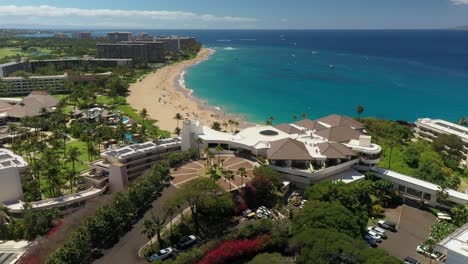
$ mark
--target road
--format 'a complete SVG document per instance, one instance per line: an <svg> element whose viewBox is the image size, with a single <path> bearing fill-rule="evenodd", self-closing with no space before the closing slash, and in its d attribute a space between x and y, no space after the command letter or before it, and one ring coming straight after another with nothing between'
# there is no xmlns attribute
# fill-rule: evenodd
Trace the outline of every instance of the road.
<svg viewBox="0 0 468 264"><path fill-rule="evenodd" d="M137 222L130 231L120 238L119 242L110 249L103 251L104 256L95 261L96 264L106 264L110 263L114 264L142 263L148 263L147 261L138 257L138 250L149 240L140 232L142 231L141 226L144 220L145 219L149 218L151 213L157 214L167 200L175 196L179 190L172 185L164 189L162 196L152 203L152 208L145 213L144 217Z"/></svg>

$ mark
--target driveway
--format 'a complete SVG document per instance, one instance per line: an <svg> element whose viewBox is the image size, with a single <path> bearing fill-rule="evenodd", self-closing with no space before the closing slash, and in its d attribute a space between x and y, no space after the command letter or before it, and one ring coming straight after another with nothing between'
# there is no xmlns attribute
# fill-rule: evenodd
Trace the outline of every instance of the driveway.
<svg viewBox="0 0 468 264"><path fill-rule="evenodd" d="M388 231L387 233L388 239L385 240L378 246L384 249L390 254L403 260L405 257L410 256L415 258L421 261L421 263L430 263L428 258L421 255L416 252L416 247L421 244L429 236L431 225L437 221L436 217L430 213L408 205L398 206L396 209L391 209L386 211L386 215L387 219L398 224L397 232L395 233Z"/></svg>
<svg viewBox="0 0 468 264"><path fill-rule="evenodd" d="M152 208L145 213L144 217L137 222L130 231L125 234L113 248L103 251L104 256L95 261L96 264L105 264L109 263L116 264L123 263L121 264L134 263L148 263L147 261L138 257L138 250L149 240L140 232L142 231L141 227L144 220L149 218L151 213L158 214L160 209L161 209L166 201L175 196L179 190L172 185L164 189L161 197L152 203Z"/></svg>

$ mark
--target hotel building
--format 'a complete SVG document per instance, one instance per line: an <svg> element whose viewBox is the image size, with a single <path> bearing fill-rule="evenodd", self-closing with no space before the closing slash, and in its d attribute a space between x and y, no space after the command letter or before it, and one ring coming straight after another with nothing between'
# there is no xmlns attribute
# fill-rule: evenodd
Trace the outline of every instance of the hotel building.
<svg viewBox="0 0 468 264"><path fill-rule="evenodd" d="M91 33L91 32L73 32L72 34L72 38L74 39L78 39L82 40L86 39L90 39L92 38Z"/></svg>
<svg viewBox="0 0 468 264"><path fill-rule="evenodd" d="M162 42L142 41L133 41L135 42L130 42L98 44L96 46L96 56L99 58L122 58L131 59L137 62L162 62L164 59L164 48Z"/></svg>
<svg viewBox="0 0 468 264"><path fill-rule="evenodd" d="M31 72L31 65L30 63L25 61L20 61L22 62L12 62L8 63L0 64L0 77L6 77L13 73L17 71L20 71Z"/></svg>
<svg viewBox="0 0 468 264"><path fill-rule="evenodd" d="M463 264L468 263L468 223L463 226L437 244L435 250L440 253L442 253L445 257L445 264Z"/></svg>
<svg viewBox="0 0 468 264"><path fill-rule="evenodd" d="M306 119L290 124L281 124L274 126L257 126L246 128L235 134L231 133L216 131L196 121L185 121L182 131L182 149L205 147L213 149L219 145L227 152L236 153L243 153L265 159L270 166L284 174L288 174L291 181L307 185L312 181L316 181L342 173L349 175L354 174L350 178L350 182L364 177L352 170L351 166L359 164L368 167L376 165L380 161L381 146L371 143L371 137L365 134L362 124L348 117L331 115L314 121ZM201 142L201 147L197 145Z"/></svg>
<svg viewBox="0 0 468 264"><path fill-rule="evenodd" d="M20 175L25 174L28 164L21 156L15 154L11 151L7 149L0 149L0 203L17 201L23 199L23 194Z"/></svg>
<svg viewBox="0 0 468 264"><path fill-rule="evenodd" d="M120 42L121 41L130 41L132 38L132 33L128 32L108 32L107 35L107 39L110 41Z"/></svg>
<svg viewBox="0 0 468 264"><path fill-rule="evenodd" d="M141 175L145 172L152 168L155 163L165 157L170 153L181 150L181 138L170 138L168 139L162 139L157 142L148 142L130 145L125 147L114 149L101 153L101 159L90 164L91 169L84 172L85 179L95 186L102 186L109 181L111 190L116 191L114 187L116 180L125 182Z"/></svg>
<svg viewBox="0 0 468 264"><path fill-rule="evenodd" d="M197 40L193 37L184 37L172 36L170 37L154 37L153 40L158 42L162 42L164 45L164 50L172 52L178 52L182 51L184 47L194 44Z"/></svg>
<svg viewBox="0 0 468 264"><path fill-rule="evenodd" d="M10 77L0 78L1 81L6 85L7 89L0 92L1 96L17 96L26 95L36 90L48 90L54 93L62 93L68 91L65 84L68 79L68 74L66 73L62 75L46 76L15 77Z"/></svg>
<svg viewBox="0 0 468 264"><path fill-rule="evenodd" d="M432 142L441 134L455 135L460 138L463 143L463 156L460 165L465 168L468 168L468 128L463 126L458 125L444 120L438 119L420 118L415 123L416 127L414 130L414 134L417 139L423 139L427 141Z"/></svg>

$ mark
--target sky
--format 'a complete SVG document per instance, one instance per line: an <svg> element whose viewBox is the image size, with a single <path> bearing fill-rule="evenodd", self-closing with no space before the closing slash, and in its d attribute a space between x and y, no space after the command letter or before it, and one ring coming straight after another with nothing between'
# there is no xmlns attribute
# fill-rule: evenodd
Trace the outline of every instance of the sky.
<svg viewBox="0 0 468 264"><path fill-rule="evenodd" d="M42 28L65 29L69 28L94 29L216 29L420 29L445 28L468 25L468 0L74 0L22 0L8 1L0 0L0 27Z"/></svg>

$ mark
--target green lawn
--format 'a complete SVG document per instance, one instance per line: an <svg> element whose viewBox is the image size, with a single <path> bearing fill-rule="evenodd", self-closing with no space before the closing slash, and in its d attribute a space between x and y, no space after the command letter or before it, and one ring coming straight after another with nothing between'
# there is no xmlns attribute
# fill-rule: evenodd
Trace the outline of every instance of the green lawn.
<svg viewBox="0 0 468 264"><path fill-rule="evenodd" d="M391 159L390 169L403 174L411 176L414 176L416 170L408 166L404 158L404 146L399 146L393 148ZM390 148L384 145L382 145L383 153L382 151L382 156L381 160L378 165L381 167L389 169L390 149Z"/></svg>
<svg viewBox="0 0 468 264"><path fill-rule="evenodd" d="M468 188L468 178L466 177L460 177L461 183L459 187L458 191L463 192L465 192Z"/></svg>
<svg viewBox="0 0 468 264"><path fill-rule="evenodd" d="M80 141L75 141L73 142L67 143L66 147L67 151L72 147L78 147L81 153L79 157L79 162L75 164L76 166L77 171L82 171L88 169L89 169L89 167L86 163L91 161L88 158L87 151L87 147L86 142ZM72 164L71 163L67 163L67 167L71 168Z"/></svg>
<svg viewBox="0 0 468 264"><path fill-rule="evenodd" d="M0 59L11 56L17 56L15 55L26 56L30 56L35 54L21 51L21 49L19 48L0 48ZM39 53L49 53L53 50L42 48L37 48Z"/></svg>

